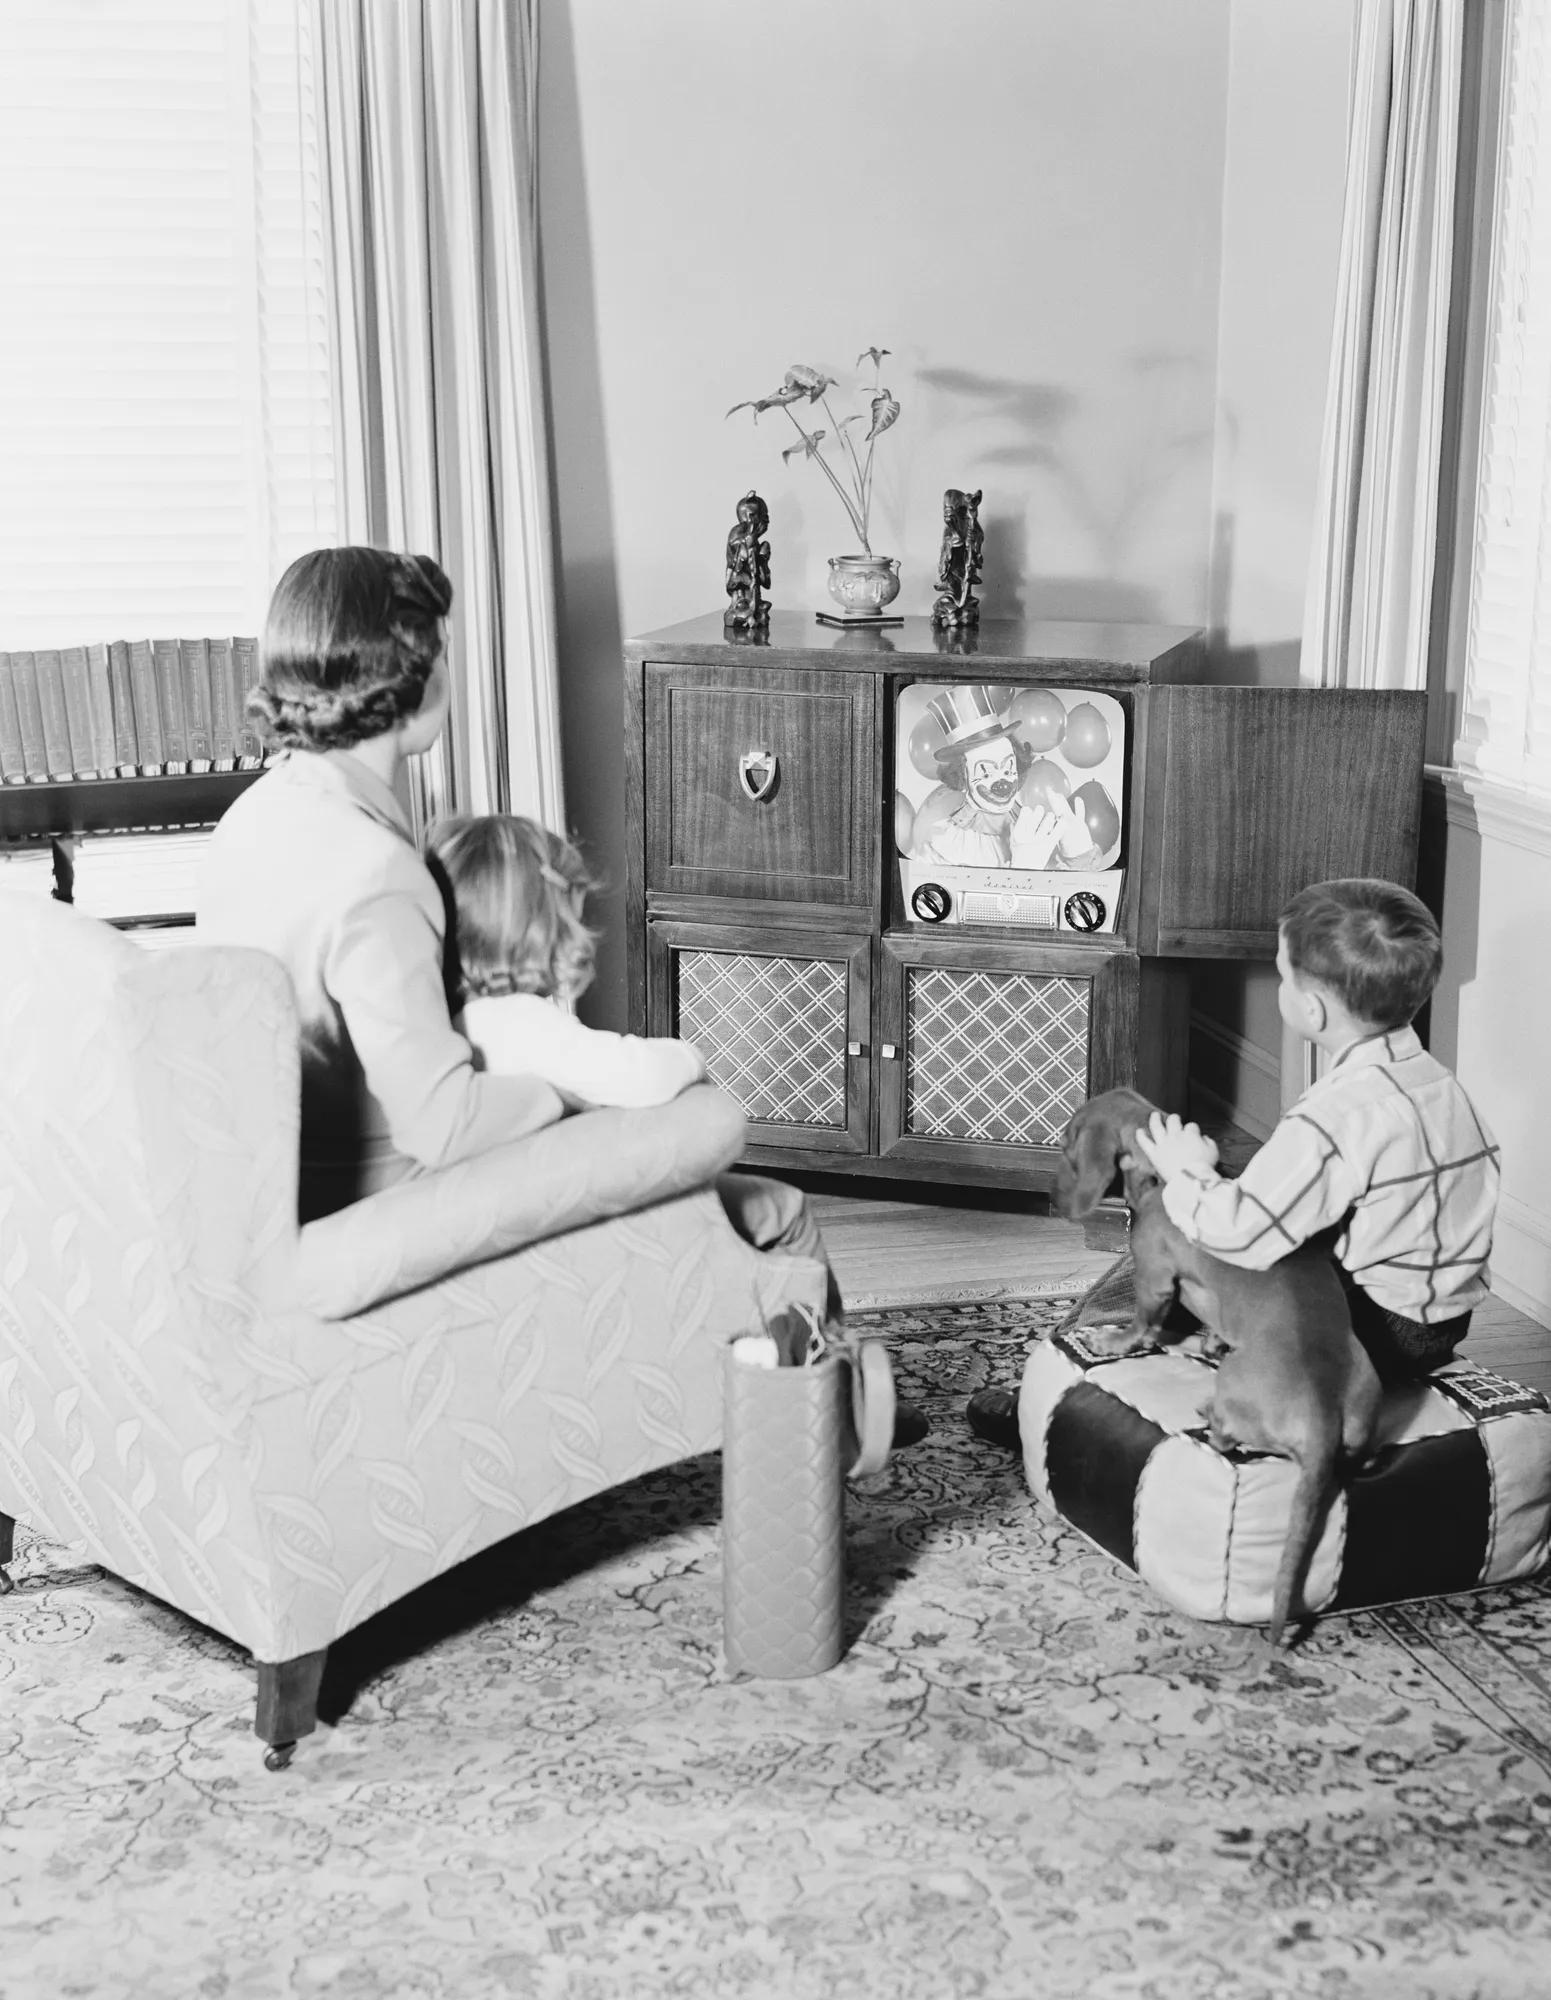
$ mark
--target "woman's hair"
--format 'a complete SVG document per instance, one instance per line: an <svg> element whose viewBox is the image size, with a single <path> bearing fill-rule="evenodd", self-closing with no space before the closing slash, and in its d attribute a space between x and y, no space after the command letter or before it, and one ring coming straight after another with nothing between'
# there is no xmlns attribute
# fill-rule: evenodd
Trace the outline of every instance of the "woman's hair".
<svg viewBox="0 0 1551 2000"><path fill-rule="evenodd" d="M570 999L584 991L593 975L596 936L581 920L582 899L597 886L573 844L529 819L510 815L451 818L435 823L426 837L426 859L442 880L449 907L450 979L455 1005L471 997L526 993Z"/></svg>
<svg viewBox="0 0 1551 2000"><path fill-rule="evenodd" d="M443 644L441 625L452 605L452 585L431 557L403 555L375 548L347 546L316 550L292 562L273 592L263 636L261 681L248 697L247 712L270 748L316 750L347 749L385 733L418 709Z"/></svg>
<svg viewBox="0 0 1551 2000"><path fill-rule="evenodd" d="M1392 882L1373 878L1346 878L1314 884L1295 895L1280 914L1279 927L1291 969L1331 990L1355 1018L1383 1031L1407 1024L1431 995L1442 968L1442 945L1437 921L1416 895Z"/></svg>

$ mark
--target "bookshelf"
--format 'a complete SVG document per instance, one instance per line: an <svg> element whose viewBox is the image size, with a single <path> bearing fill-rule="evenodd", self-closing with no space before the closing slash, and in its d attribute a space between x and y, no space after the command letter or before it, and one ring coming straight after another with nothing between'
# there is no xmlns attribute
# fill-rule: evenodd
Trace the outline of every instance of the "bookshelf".
<svg viewBox="0 0 1551 2000"><path fill-rule="evenodd" d="M96 832L172 830L214 824L237 796L262 774L260 768L233 771L0 785L0 844Z"/></svg>
<svg viewBox="0 0 1551 2000"><path fill-rule="evenodd" d="M124 850L140 839L168 836L168 845L188 845L187 836L214 825L234 800L263 773L260 769L0 785L0 861L11 855L53 854L54 895L90 907L93 913L133 933L140 932L144 942L171 943L192 924L192 907L184 908L183 879L179 880L171 908L167 892L168 870L138 865L145 890L136 886L136 865L113 871L111 893L77 894L77 875L82 858L116 845L116 836L126 836ZM0 887L6 886L6 870L0 867ZM34 872L25 886L38 882Z"/></svg>

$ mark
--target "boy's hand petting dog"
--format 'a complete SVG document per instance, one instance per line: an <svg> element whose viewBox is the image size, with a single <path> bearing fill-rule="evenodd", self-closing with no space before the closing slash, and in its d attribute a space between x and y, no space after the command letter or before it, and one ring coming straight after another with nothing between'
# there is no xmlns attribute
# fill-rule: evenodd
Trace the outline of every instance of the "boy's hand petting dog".
<svg viewBox="0 0 1551 2000"><path fill-rule="evenodd" d="M1202 1133L1198 1125L1184 1122L1176 1115L1154 1111L1146 1130L1138 1126L1134 1136L1136 1153L1166 1182L1180 1175L1208 1176L1215 1170L1220 1156L1215 1142Z"/></svg>

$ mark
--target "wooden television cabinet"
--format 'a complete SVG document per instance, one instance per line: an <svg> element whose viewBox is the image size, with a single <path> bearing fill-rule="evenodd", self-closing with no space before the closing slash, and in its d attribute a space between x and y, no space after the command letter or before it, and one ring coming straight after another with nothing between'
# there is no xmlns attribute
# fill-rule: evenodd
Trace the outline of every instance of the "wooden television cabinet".
<svg viewBox="0 0 1551 2000"><path fill-rule="evenodd" d="M835 629L778 609L761 639L725 635L718 612L625 644L629 1023L635 1032L682 1035L703 1047L712 1078L743 1103L750 1120L749 1165L1048 1190L1061 1133L1075 1106L1102 1089L1129 1084L1169 1109L1185 1110L1191 961L1274 958L1277 913L1294 890L1314 880L1362 874L1413 883L1421 809L1425 695L1412 693L1207 685L1203 634L1179 627L987 620L970 633L943 634L919 617L892 628ZM896 844L896 697L914 682L1089 691L1114 698L1124 715L1122 885L1092 933L1072 928L1059 899L992 922L921 921L908 905Z"/></svg>

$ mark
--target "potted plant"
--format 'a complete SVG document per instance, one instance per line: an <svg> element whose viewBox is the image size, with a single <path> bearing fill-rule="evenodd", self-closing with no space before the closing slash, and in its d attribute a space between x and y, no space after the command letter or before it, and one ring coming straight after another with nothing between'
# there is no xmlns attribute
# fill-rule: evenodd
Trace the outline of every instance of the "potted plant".
<svg viewBox="0 0 1551 2000"><path fill-rule="evenodd" d="M799 442L783 451L784 461L803 456L818 466L838 496L860 545L859 552L829 558L829 590L847 617L878 618L900 590L897 558L873 554L869 535L876 440L899 419L900 404L881 383L881 362L891 351L873 346L857 357L857 366L870 359L875 376L866 408L836 421L827 393L837 386L837 379L814 367L800 363L788 369L781 387L767 397L735 404L727 416L748 407L756 420L769 409L781 408L798 433ZM830 427L808 429L797 414L797 407L820 405ZM869 427L859 442L851 427L866 421Z"/></svg>

